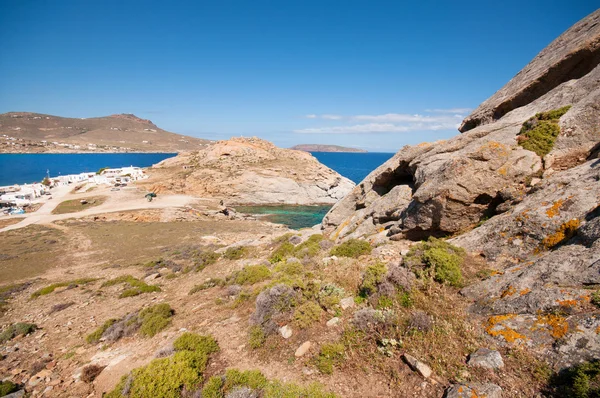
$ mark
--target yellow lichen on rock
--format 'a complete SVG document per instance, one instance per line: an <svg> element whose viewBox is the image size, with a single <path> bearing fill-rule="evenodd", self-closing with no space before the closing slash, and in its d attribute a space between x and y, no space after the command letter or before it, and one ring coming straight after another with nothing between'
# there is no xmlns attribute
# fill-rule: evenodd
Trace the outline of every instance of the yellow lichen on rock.
<svg viewBox="0 0 600 398"><path fill-rule="evenodd" d="M504 315L499 315L493 316L489 318L485 325L485 329L487 333L491 336L495 337L502 336L507 342L512 343L519 339L524 341L527 337L519 333L513 329L501 323L505 321L512 319L517 315L513 314L506 314Z"/></svg>

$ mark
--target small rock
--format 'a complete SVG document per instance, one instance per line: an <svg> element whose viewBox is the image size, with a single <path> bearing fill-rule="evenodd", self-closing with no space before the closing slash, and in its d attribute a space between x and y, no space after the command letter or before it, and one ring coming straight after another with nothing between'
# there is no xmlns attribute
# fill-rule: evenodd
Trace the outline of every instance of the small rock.
<svg viewBox="0 0 600 398"><path fill-rule="evenodd" d="M312 344L310 341L306 341L297 349L295 353L295 357L300 357L306 354L310 348Z"/></svg>
<svg viewBox="0 0 600 398"><path fill-rule="evenodd" d="M42 378L44 378L51 375L53 373L50 370L46 369L44 369L36 374L35 377Z"/></svg>
<svg viewBox="0 0 600 398"><path fill-rule="evenodd" d="M332 327L339 323L340 319L337 317L335 317L327 321L326 325L328 326L326 327Z"/></svg>
<svg viewBox="0 0 600 398"><path fill-rule="evenodd" d="M284 339L287 339L291 337L293 333L292 328L288 325L284 325L283 327L279 328L279 331L281 335Z"/></svg>
<svg viewBox="0 0 600 398"><path fill-rule="evenodd" d="M38 385L39 383L43 381L43 379L39 378L35 377L37 376L32 376L29 380L27 384L32 387L34 387Z"/></svg>
<svg viewBox="0 0 600 398"><path fill-rule="evenodd" d="M3 398L20 398L25 396L25 391L23 390L19 390L17 391L12 393L4 396Z"/></svg>
<svg viewBox="0 0 600 398"><path fill-rule="evenodd" d="M409 252L409 249L404 249L400 251L400 253L402 256L406 256Z"/></svg>
<svg viewBox="0 0 600 398"><path fill-rule="evenodd" d="M502 398L502 389L498 386L494 384L490 383L473 383L468 385L462 384L455 384L449 387L446 392L445 397L448 398L471 398L475 396L479 397L494 398Z"/></svg>
<svg viewBox="0 0 600 398"><path fill-rule="evenodd" d="M542 180L539 178L532 178L530 184L528 185L533 186L534 186L541 182Z"/></svg>
<svg viewBox="0 0 600 398"><path fill-rule="evenodd" d="M161 274L159 273L154 273L145 277L144 280L146 282L152 281L156 279L161 277Z"/></svg>
<svg viewBox="0 0 600 398"><path fill-rule="evenodd" d="M340 305L343 311L344 310L354 307L355 303L354 302L354 298L352 297L347 297L340 300Z"/></svg>
<svg viewBox="0 0 600 398"><path fill-rule="evenodd" d="M423 376L424 378L428 378L432 375L432 371L430 367L409 354L403 354L403 359L409 366L412 370L417 372Z"/></svg>
<svg viewBox="0 0 600 398"><path fill-rule="evenodd" d="M470 355L467 363L469 366L490 369L500 369L504 367L504 363L501 355L498 351L492 350L485 348L480 348L475 352Z"/></svg>
<svg viewBox="0 0 600 398"><path fill-rule="evenodd" d="M298 244L302 243L302 238L299 236L295 235L295 236L290 237L288 241L294 245L298 245Z"/></svg>

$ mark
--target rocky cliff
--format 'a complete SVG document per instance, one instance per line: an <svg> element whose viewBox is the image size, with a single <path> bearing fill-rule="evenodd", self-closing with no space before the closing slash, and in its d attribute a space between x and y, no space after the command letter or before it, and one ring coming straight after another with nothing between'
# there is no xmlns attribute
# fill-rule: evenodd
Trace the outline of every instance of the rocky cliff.
<svg viewBox="0 0 600 398"><path fill-rule="evenodd" d="M198 196L223 199L226 204L334 204L352 190L354 183L318 162L313 156L305 152L279 148L269 142L256 138L233 138L227 141L221 141L200 151L183 154L171 159L166 160L153 167L150 173L152 177L148 184L160 186L165 191L194 194Z"/></svg>
<svg viewBox="0 0 600 398"><path fill-rule="evenodd" d="M582 163L595 154L600 135L600 10L576 24L553 42L506 85L467 117L460 128L463 133L449 140L404 148L387 162L374 171L330 211L323 223L324 229L338 238L366 236L379 233L398 238L420 239L429 236L445 236L467 230L482 220L508 210L540 179Z"/></svg>
<svg viewBox="0 0 600 398"><path fill-rule="evenodd" d="M462 289L461 293L472 301L471 312L483 317L485 332L503 344L528 346L559 368L600 357L600 312L600 243L600 162L598 155L600 134L600 9L579 22L554 41L505 86L478 107L461 125L461 134L449 140L406 147L372 173L328 213L322 227L335 239L365 238L372 241L425 239L429 237L454 237L449 241L484 259L490 268L487 277Z"/></svg>

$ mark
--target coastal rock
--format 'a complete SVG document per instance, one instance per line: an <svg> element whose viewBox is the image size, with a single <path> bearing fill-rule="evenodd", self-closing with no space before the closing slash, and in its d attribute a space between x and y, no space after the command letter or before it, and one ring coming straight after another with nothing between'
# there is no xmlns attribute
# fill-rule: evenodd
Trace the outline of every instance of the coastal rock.
<svg viewBox="0 0 600 398"><path fill-rule="evenodd" d="M227 141L220 141L200 151L182 154L155 165L146 184L156 187L160 186L158 191L192 194L205 198L221 199L229 205L242 204L292 204L296 205L333 204L345 196L354 186L353 182L318 162L310 153L279 148L267 141L256 138L233 138Z"/></svg>
<svg viewBox="0 0 600 398"><path fill-rule="evenodd" d="M466 230L485 218L508 210L519 203L532 179L542 176L544 180L557 170L566 170L584 162L596 152L594 148L600 138L597 127L600 122L600 87L598 83L600 76L600 11L596 11L574 26L557 39L501 90L464 121L462 129L464 133L449 140L404 147L388 161L371 173L342 200L332 208L323 220L322 227L333 239L340 240L372 235L386 229L389 237L418 240L431 236L445 236ZM524 122L538 113L557 109L566 106L572 106L558 121L561 131L551 152L543 158L518 145L517 138ZM551 82L545 81L555 75Z"/></svg>

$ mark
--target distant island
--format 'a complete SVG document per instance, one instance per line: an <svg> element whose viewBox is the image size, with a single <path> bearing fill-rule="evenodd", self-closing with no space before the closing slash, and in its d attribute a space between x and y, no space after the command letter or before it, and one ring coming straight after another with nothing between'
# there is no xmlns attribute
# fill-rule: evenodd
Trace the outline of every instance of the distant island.
<svg viewBox="0 0 600 398"><path fill-rule="evenodd" d="M336 145L307 144L301 144L291 147L290 149L303 151L310 152L345 152L362 153L366 153L367 151L362 149L345 147Z"/></svg>
<svg viewBox="0 0 600 398"><path fill-rule="evenodd" d="M211 142L206 140L168 132L158 127L149 120L140 118L131 114L122 114L90 118L71 118L27 112L8 112L0 115L0 153L100 153L137 152L176 152L202 149Z"/></svg>

